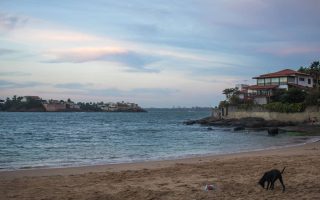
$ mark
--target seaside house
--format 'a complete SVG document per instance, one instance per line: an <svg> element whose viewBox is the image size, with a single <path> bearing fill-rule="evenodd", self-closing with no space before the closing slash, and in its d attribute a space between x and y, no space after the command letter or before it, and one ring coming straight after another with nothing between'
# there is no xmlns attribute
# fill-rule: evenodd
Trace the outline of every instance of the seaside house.
<svg viewBox="0 0 320 200"><path fill-rule="evenodd" d="M21 100L21 102L28 102L33 100L34 101L41 101L41 98L38 96L24 96Z"/></svg>
<svg viewBox="0 0 320 200"><path fill-rule="evenodd" d="M75 102L67 102L66 105L66 109L79 110L80 110L80 106L79 105L74 103Z"/></svg>
<svg viewBox="0 0 320 200"><path fill-rule="evenodd" d="M290 88L295 88L306 89L313 88L313 78L309 74L303 73L289 69L285 69L277 72L265 74L252 78L257 80L256 85L252 85L247 87L247 98L252 99L257 104L267 104L272 96L276 90L282 89L287 90Z"/></svg>

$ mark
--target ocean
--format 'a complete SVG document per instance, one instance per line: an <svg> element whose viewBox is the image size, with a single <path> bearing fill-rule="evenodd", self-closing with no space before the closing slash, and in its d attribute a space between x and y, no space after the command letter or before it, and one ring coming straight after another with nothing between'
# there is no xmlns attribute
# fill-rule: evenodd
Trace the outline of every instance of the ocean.
<svg viewBox="0 0 320 200"><path fill-rule="evenodd" d="M81 166L117 163L125 163L145 161L183 158L204 155L221 154L279 147L305 142L305 138L289 136L285 134L280 134L274 137L269 137L266 131L241 131L235 132L231 129L214 127L211 131L206 127L198 125L189 126L182 124L185 120L202 118L210 115L210 111L179 110L161 109L152 109L145 113L68 112L48 113L28 113L0 112L0 171L24 169Z"/></svg>

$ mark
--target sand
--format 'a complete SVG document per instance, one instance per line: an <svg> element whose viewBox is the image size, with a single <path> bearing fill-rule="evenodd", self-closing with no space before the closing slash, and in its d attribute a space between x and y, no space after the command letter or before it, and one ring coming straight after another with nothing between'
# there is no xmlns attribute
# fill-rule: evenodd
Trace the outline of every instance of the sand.
<svg viewBox="0 0 320 200"><path fill-rule="evenodd" d="M54 169L38 169L7 172L0 172L0 199L58 199L114 199L118 200L133 199L143 200L148 199L181 199L185 200L192 199L320 199L320 141L304 145L279 149L224 155L166 161L148 162L129 164L106 165L100 166ZM275 168L281 169L286 166L283 176L287 191L282 192L282 187L278 181L273 191L266 191L256 184L265 171ZM204 191L205 184L212 184L217 188L209 191Z"/></svg>

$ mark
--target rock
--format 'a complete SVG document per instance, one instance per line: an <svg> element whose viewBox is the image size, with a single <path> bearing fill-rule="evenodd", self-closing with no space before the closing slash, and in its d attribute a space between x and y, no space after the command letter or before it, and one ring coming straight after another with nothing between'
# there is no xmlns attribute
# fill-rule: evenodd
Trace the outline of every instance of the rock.
<svg viewBox="0 0 320 200"><path fill-rule="evenodd" d="M268 131L268 135L274 136L278 134L279 133L279 129L277 128L269 128Z"/></svg>
<svg viewBox="0 0 320 200"><path fill-rule="evenodd" d="M198 122L195 120L191 120L183 122L183 124L188 125L192 125Z"/></svg>
<svg viewBox="0 0 320 200"><path fill-rule="evenodd" d="M286 122L274 120L266 120L262 118L254 117L250 117L238 119L223 119L212 117L208 117L197 120L191 120L183 122L184 124L188 125L199 124L203 126L210 126L227 127L231 127L229 128L235 127L235 128L231 130L238 131L243 130L248 128L255 129L271 128L274 127L274 128L288 126L295 126L296 124L292 122ZM272 135L273 133L269 134ZM279 133L274 133L277 134Z"/></svg>
<svg viewBox="0 0 320 200"><path fill-rule="evenodd" d="M208 126L207 130L213 130L213 128L209 127Z"/></svg>
<svg viewBox="0 0 320 200"><path fill-rule="evenodd" d="M205 125L210 125L210 123L215 122L221 120L213 117L207 117L202 119L196 120L190 120L183 122L183 124L190 125L196 124Z"/></svg>
<svg viewBox="0 0 320 200"><path fill-rule="evenodd" d="M241 126L233 128L233 131L240 131L246 129L244 127Z"/></svg>

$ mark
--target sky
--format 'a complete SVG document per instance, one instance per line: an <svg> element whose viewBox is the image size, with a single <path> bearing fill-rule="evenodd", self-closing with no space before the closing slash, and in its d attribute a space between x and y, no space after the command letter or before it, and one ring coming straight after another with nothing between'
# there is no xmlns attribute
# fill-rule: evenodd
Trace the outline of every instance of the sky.
<svg viewBox="0 0 320 200"><path fill-rule="evenodd" d="M75 101L95 102L99 101L110 102L123 101L134 102L144 107L201 106L216 106L223 98L222 89L233 87L238 83L255 84L251 77L288 68L297 70L300 66L309 66L311 62L320 59L320 0L314 0L186 0L121 0L59 0L51 1L29 0L0 0L0 99L14 96L36 95L46 99L65 99L70 98Z"/></svg>

